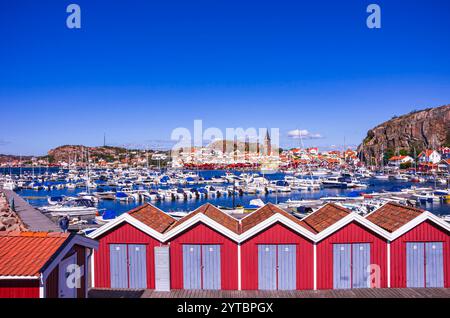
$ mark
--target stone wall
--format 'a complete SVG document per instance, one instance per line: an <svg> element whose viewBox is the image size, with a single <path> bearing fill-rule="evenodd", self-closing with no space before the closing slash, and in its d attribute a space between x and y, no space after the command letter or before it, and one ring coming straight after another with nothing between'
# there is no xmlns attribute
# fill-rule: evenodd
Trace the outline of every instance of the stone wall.
<svg viewBox="0 0 450 318"><path fill-rule="evenodd" d="M11 209L6 197L1 191L0 193L0 232L15 232L26 231L26 228L21 220L17 214Z"/></svg>

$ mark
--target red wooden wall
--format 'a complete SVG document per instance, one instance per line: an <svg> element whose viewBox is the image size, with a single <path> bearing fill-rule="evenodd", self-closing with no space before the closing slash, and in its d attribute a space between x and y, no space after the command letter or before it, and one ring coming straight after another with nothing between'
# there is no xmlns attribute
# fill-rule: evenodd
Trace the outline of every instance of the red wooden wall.
<svg viewBox="0 0 450 318"><path fill-rule="evenodd" d="M16 280L0 280L0 298L39 298L39 279L18 279Z"/></svg>
<svg viewBox="0 0 450 318"><path fill-rule="evenodd" d="M102 235L102 236L97 239L99 243L99 247L94 253L94 269L95 287L104 288L110 288L110 261L109 244L146 244L147 266L147 289L155 289L154 252L154 246L161 246L160 242L130 224L124 223Z"/></svg>
<svg viewBox="0 0 450 318"><path fill-rule="evenodd" d="M450 238L449 233L429 221L425 221L392 242L391 243L391 287L403 288L406 287L406 242L443 242L444 254L444 286L448 288L450 285L450 249L449 251Z"/></svg>
<svg viewBox="0 0 450 318"><path fill-rule="evenodd" d="M323 240L317 243L317 289L333 289L333 244L358 243L370 243L371 251L370 256L371 260L371 264L378 264L381 270L380 277L380 287L387 287L387 241L383 238L362 226L354 222L352 222L337 231Z"/></svg>
<svg viewBox="0 0 450 318"><path fill-rule="evenodd" d="M238 273L237 244L233 241L207 226L201 223L200 223L190 228L186 231L177 236L170 241L170 255L171 287L173 289L183 289L183 259L182 244L221 244L221 287L225 290L234 290L238 289Z"/></svg>
<svg viewBox="0 0 450 318"><path fill-rule="evenodd" d="M241 248L241 281L243 290L258 290L258 244L293 244L297 245L296 261L297 263L297 289L313 289L313 243L290 229L281 224L275 224L259 233L257 235L242 243Z"/></svg>
<svg viewBox="0 0 450 318"><path fill-rule="evenodd" d="M63 259L67 258L75 253L77 254L77 265L84 269L83 275L81 279L81 287L77 291L77 298L85 298L86 280L88 274L87 269L85 258L86 254L84 246L74 245L72 249L65 255ZM45 289L46 298L59 298L59 265L57 265L52 271L49 275L46 280Z"/></svg>
<svg viewBox="0 0 450 318"><path fill-rule="evenodd" d="M59 296L59 266L56 266L48 276L46 281L45 288L45 297L48 298L58 298Z"/></svg>

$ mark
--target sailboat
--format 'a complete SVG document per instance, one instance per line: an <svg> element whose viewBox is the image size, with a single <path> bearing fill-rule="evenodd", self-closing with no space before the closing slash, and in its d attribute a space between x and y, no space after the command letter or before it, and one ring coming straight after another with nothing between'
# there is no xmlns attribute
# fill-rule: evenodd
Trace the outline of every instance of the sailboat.
<svg viewBox="0 0 450 318"><path fill-rule="evenodd" d="M376 174L374 177L379 180L388 180L389 178L389 176L385 174L384 173L384 147L382 144L381 161L381 172Z"/></svg>

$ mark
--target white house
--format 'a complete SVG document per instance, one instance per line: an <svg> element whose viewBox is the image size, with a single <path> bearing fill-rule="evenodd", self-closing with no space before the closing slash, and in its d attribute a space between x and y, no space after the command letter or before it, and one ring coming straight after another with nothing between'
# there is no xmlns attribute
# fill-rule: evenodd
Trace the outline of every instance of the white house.
<svg viewBox="0 0 450 318"><path fill-rule="evenodd" d="M441 155L435 150L425 150L420 153L418 157L418 161L421 163L429 163L436 164L440 162L441 160Z"/></svg>
<svg viewBox="0 0 450 318"><path fill-rule="evenodd" d="M411 163L413 163L414 159L412 157L408 156L394 156L389 159L389 165L392 166L398 167L402 164Z"/></svg>

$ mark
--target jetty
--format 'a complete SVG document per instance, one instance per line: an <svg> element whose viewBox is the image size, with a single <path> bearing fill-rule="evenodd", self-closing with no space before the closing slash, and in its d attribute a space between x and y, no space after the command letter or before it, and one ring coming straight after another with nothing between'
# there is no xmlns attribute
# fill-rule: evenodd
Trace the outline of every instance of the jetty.
<svg viewBox="0 0 450 318"><path fill-rule="evenodd" d="M4 193L9 203L13 200L14 204L14 210L20 218L25 225L29 231L46 231L59 232L62 230L53 221L32 206L17 194L13 191L4 189L0 189L0 191Z"/></svg>

